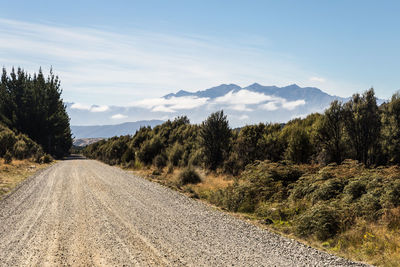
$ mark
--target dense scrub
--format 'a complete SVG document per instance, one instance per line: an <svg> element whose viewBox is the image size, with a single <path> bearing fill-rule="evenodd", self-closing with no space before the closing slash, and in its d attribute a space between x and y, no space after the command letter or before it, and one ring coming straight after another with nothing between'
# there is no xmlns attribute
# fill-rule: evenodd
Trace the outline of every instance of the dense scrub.
<svg viewBox="0 0 400 267"><path fill-rule="evenodd" d="M60 80L51 73L46 79L41 70L32 76L20 69L16 71L13 68L9 76L3 67L3 71L0 82L0 122L16 133L21 133L26 135L42 147L45 152L56 157L61 157L67 154L71 148L72 142L69 122L69 118L66 112L66 108L61 98ZM24 145L21 140L17 145L15 150L24 153ZM25 155L16 153L18 157L25 157Z"/></svg>
<svg viewBox="0 0 400 267"><path fill-rule="evenodd" d="M371 169L354 160L346 160L338 166L334 163L324 167L316 165L294 165L287 162L280 162L276 163L269 161L256 162L247 166L245 171L228 187L204 194L209 201L227 210L254 214L257 218L278 230L294 234L306 240L324 242L324 246L343 253L351 251L361 260L368 259L375 263L391 265L399 260L397 252L400 248L399 238L400 234L400 168L396 166Z"/></svg>
<svg viewBox="0 0 400 267"><path fill-rule="evenodd" d="M43 152L43 150L40 145L39 145L27 136L23 134L16 134L11 130L5 126L0 124L0 158L3 158L5 163L11 163L13 158L22 160L23 159L31 159L38 163L47 163L51 161L51 157Z"/></svg>

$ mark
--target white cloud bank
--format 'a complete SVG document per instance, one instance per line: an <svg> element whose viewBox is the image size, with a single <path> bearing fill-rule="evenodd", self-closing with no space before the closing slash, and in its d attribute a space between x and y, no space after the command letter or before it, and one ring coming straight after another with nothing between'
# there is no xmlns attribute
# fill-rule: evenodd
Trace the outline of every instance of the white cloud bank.
<svg viewBox="0 0 400 267"><path fill-rule="evenodd" d="M209 99L207 98L201 98L193 96L185 96L183 97L157 98L146 99L132 103L132 106L135 106L149 109L154 112L166 112L173 113L180 110L191 109L195 108L200 107L206 104Z"/></svg>
<svg viewBox="0 0 400 267"><path fill-rule="evenodd" d="M244 112L250 112L254 110L254 108L258 109L262 109L270 111L274 111L280 109L293 110L300 106L305 105L305 100L301 99L293 101L289 101L283 98L242 89L236 92L231 91L220 97L213 99L202 97L190 96L163 98L152 98L134 102L130 106L148 109L153 112L157 112L174 113L183 110L188 110L202 107L206 105L217 106L218 108L227 109Z"/></svg>
<svg viewBox="0 0 400 267"><path fill-rule="evenodd" d="M105 105L100 106L96 105L88 105L79 103L75 103L71 105L71 109L82 110L86 110L92 112L104 112L109 110L109 107Z"/></svg>

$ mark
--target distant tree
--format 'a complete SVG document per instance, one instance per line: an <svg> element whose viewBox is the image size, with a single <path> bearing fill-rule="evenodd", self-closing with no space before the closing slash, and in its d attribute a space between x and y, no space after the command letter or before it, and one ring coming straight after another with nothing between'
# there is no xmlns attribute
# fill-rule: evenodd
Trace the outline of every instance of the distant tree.
<svg viewBox="0 0 400 267"><path fill-rule="evenodd" d="M292 161L296 163L306 163L309 161L311 154L312 149L309 136L305 130L299 127L294 127L290 134L288 141L288 146L285 152L285 158Z"/></svg>
<svg viewBox="0 0 400 267"><path fill-rule="evenodd" d="M381 124L379 112L373 87L362 94L354 94L351 100L344 105L344 113L345 129L353 149L356 159L367 165L373 164L376 160L376 156L379 151L379 141Z"/></svg>
<svg viewBox="0 0 400 267"><path fill-rule="evenodd" d="M321 147L327 154L327 161L331 162L331 161L335 162L339 164L342 162L345 148L344 143L343 137L344 131L344 115L342 103L336 100L331 103L329 108L325 111L324 116L322 116L317 127L317 138L319 143Z"/></svg>
<svg viewBox="0 0 400 267"><path fill-rule="evenodd" d="M227 118L221 110L217 112L213 113L202 123L200 131L200 144L203 149L205 158L205 164L209 169L214 170L221 165L227 156L230 149L230 142L231 132Z"/></svg>
<svg viewBox="0 0 400 267"><path fill-rule="evenodd" d="M392 97L390 102L386 103L381 106L382 112L382 129L381 133L382 139L382 146L385 154L389 163L400 164L400 92L396 92Z"/></svg>

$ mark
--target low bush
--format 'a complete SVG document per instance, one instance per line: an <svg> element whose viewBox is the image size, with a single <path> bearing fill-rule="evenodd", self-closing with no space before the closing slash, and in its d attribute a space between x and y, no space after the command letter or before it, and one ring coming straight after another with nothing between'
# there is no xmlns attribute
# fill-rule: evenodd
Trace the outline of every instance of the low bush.
<svg viewBox="0 0 400 267"><path fill-rule="evenodd" d="M6 164L10 164L12 161L12 154L8 151L6 151L6 152L3 157L4 157L4 163Z"/></svg>
<svg viewBox="0 0 400 267"><path fill-rule="evenodd" d="M178 166L180 161L182 158L184 151L183 146L177 142L172 146L172 147L169 152L169 154L168 159L170 163L174 166Z"/></svg>
<svg viewBox="0 0 400 267"><path fill-rule="evenodd" d="M153 163L155 167L160 170L165 167L167 163L167 160L165 156L166 155L160 154L158 155L154 158Z"/></svg>
<svg viewBox="0 0 400 267"><path fill-rule="evenodd" d="M23 159L27 157L29 153L28 147L27 147L26 143L22 140L18 140L14 145L14 156L18 159Z"/></svg>
<svg viewBox="0 0 400 267"><path fill-rule="evenodd" d="M340 221L339 214L334 208L324 205L317 205L305 211L298 219L296 229L298 235L305 237L313 235L319 240L323 241L334 236L339 232L340 228Z"/></svg>
<svg viewBox="0 0 400 267"><path fill-rule="evenodd" d="M42 156L40 161L42 162L40 163L49 163L53 161L53 158L48 154L46 154Z"/></svg>
<svg viewBox="0 0 400 267"><path fill-rule="evenodd" d="M181 186L188 184L196 184L201 182L201 179L198 173L192 168L185 168L180 174L178 178L178 185Z"/></svg>

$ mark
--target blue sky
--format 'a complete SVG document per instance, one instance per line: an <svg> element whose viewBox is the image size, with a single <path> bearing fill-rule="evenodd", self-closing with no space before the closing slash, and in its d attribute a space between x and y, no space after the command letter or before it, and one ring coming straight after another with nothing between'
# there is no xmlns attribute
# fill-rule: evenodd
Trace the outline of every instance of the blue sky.
<svg viewBox="0 0 400 267"><path fill-rule="evenodd" d="M400 2L394 1L159 1L0 1L0 64L6 67L21 66L29 71L37 71L40 65L47 71L51 65L61 79L64 91L63 96L66 101L80 103L84 105L128 105L139 100L161 96L181 89L191 91L204 89L224 83L235 83L243 87L256 82L261 84L282 86L294 83L304 86L315 86L331 94L347 96L373 86L379 98L387 98L400 88L400 16Z"/></svg>

